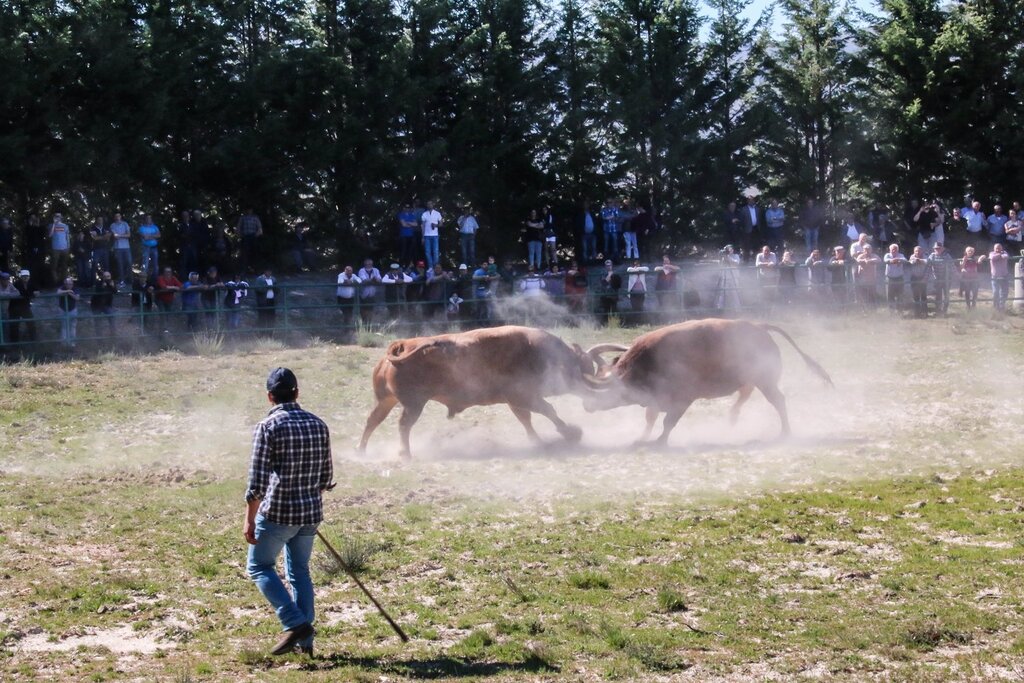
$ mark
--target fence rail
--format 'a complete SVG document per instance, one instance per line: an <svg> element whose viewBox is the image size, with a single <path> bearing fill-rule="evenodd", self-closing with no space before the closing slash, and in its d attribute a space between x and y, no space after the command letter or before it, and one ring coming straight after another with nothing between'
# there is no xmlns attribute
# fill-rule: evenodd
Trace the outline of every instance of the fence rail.
<svg viewBox="0 0 1024 683"><path fill-rule="evenodd" d="M965 282L952 275L946 280L887 282L882 274L872 283L860 282L849 273L843 282L811 281L808 267L797 265L794 284L759 275L755 267L728 268L717 264L687 264L676 276L674 289L658 290L655 272L645 274L643 291L628 291L628 276L621 268L622 288L617 292L602 291L601 272L589 272L585 286L576 289L563 276L543 278L545 289L522 292L523 277L493 284L482 297L471 280L451 281L435 286L414 284L386 285L376 283L355 285L351 299L338 298L337 283L292 283L276 285L273 304L258 305L252 287L240 307L225 306L224 292L218 292L213 304L182 308L178 292L172 308L150 303L138 292L115 293L113 309L107 314L90 309L91 291L83 290L74 315L60 310L56 293L40 293L33 301L31 317L11 317L6 305L0 305L0 347L4 352L45 353L58 349L107 348L129 339L174 345L199 333L212 332L230 337L302 334L349 340L357 330L385 326L402 333L514 323L545 325L578 323L584 319L601 323L613 319L622 324L664 323L712 315L740 315L766 318L787 310L827 315L887 308L893 313L915 313L932 313L943 313L945 307L963 308L970 304L963 294ZM993 284L1006 288L1006 305L1024 308L1024 282L1019 267L1010 266L1012 275L1003 282L981 272L975 284L983 292L982 305L994 305ZM922 291L927 298L922 309Z"/></svg>

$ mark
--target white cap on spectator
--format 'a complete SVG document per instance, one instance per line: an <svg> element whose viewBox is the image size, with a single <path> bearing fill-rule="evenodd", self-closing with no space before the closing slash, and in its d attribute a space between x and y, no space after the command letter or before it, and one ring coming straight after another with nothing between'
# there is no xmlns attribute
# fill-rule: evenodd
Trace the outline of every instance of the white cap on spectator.
<svg viewBox="0 0 1024 683"><path fill-rule="evenodd" d="M468 270L468 266L465 264L460 264L459 269L460 270Z"/></svg>
<svg viewBox="0 0 1024 683"><path fill-rule="evenodd" d="M19 271L19 277L29 277L30 275L30 271L26 269L23 269Z"/></svg>
<svg viewBox="0 0 1024 683"><path fill-rule="evenodd" d="M401 268L400 264L396 263L392 263L390 266L391 269L399 269Z"/></svg>

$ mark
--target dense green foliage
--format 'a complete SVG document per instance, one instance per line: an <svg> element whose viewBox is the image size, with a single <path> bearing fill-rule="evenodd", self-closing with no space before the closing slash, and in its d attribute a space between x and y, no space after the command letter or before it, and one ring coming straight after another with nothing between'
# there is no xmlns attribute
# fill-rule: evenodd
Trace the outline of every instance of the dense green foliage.
<svg viewBox="0 0 1024 683"><path fill-rule="evenodd" d="M244 204L253 204L274 239L294 220L308 219L321 241L342 249L391 250L396 208L411 197L436 198L447 218L471 201L483 218L485 249L509 247L526 207L551 200L565 217L569 207L615 191L653 205L664 221L667 241L686 241L716 234L715 211L750 185L793 202L815 195L833 206L904 199L922 193L954 199L973 191L988 201L1012 199L1024 172L1014 159L1021 135L1024 44L1016 37L1024 14L1019 3L971 0L946 7L935 0L882 0L871 17L838 0L779 0L773 18L743 19L749 0L564 0L557 4L520 0L75 0L20 0L0 4L0 211L22 222L29 213L61 209L78 222L95 213L150 211L166 226L181 208L202 206L231 224Z"/></svg>

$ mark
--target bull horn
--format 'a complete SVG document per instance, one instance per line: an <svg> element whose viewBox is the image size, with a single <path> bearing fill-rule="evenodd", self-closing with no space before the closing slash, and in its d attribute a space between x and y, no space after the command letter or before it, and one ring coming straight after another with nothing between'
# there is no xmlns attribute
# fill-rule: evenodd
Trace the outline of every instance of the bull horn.
<svg viewBox="0 0 1024 683"><path fill-rule="evenodd" d="M603 367L607 365L601 355L602 353L615 352L624 352L628 351L630 347L616 344L598 344L587 350L586 354L596 361L599 367Z"/></svg>
<svg viewBox="0 0 1024 683"><path fill-rule="evenodd" d="M610 381L613 378L609 375L602 378L587 374L583 374L582 377L585 383L591 388L595 390L608 390Z"/></svg>

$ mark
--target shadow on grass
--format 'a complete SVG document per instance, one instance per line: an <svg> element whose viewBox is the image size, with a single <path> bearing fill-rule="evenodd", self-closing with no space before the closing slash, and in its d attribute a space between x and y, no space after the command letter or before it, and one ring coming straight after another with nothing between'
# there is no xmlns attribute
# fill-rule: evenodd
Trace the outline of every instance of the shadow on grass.
<svg viewBox="0 0 1024 683"><path fill-rule="evenodd" d="M411 679L430 680L446 678L485 677L509 673L560 673L560 667L536 656L529 657L519 662L482 662L447 656L427 656L422 659L380 659L351 656L341 653L325 656L321 655L301 667L308 671L329 671L352 667L368 671L405 677Z"/></svg>

